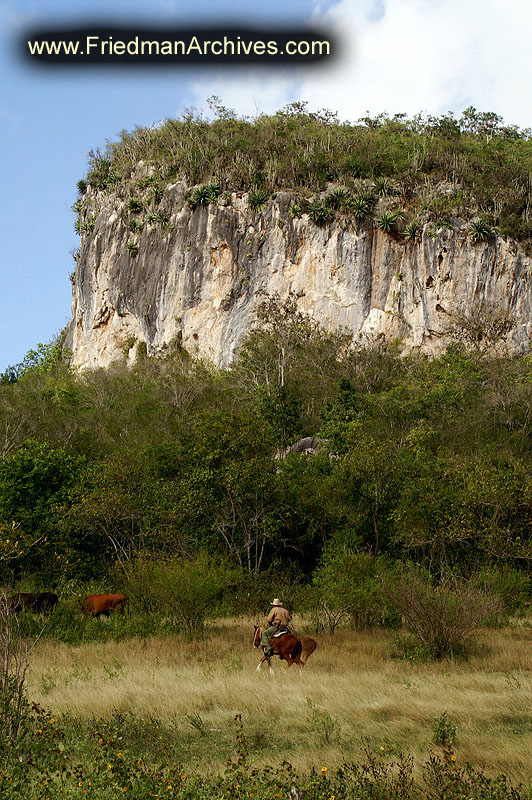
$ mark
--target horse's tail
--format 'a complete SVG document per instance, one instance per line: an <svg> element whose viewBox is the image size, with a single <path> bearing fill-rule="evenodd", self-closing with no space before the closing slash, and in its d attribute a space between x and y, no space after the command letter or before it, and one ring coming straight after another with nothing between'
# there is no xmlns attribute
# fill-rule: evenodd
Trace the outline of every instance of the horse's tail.
<svg viewBox="0 0 532 800"><path fill-rule="evenodd" d="M309 637L305 637L301 640L302 646L302 659L305 664L311 654L315 651L317 647L317 643L313 638Z"/></svg>

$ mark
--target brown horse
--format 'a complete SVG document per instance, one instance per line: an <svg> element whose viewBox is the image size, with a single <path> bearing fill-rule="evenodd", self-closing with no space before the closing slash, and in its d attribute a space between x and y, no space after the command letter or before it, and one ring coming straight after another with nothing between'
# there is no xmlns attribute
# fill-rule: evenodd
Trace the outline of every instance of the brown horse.
<svg viewBox="0 0 532 800"><path fill-rule="evenodd" d="M294 662L301 668L304 666L309 656L313 653L317 646L315 640L309 637L304 637L299 639L290 632L280 637L270 639L270 645L274 655L278 655L281 660L285 660L289 668ZM266 628L254 625L254 633L253 646L258 649L261 645L262 635ZM267 656L264 652L264 647L262 647L263 653L256 670L260 670L263 663L267 661L270 671L273 672L271 665L271 656Z"/></svg>

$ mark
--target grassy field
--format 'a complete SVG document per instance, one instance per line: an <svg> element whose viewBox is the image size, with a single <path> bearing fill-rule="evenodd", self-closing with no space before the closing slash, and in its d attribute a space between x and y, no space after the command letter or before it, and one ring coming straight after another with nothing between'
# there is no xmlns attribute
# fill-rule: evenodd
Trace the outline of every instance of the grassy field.
<svg viewBox="0 0 532 800"><path fill-rule="evenodd" d="M374 630L361 633L343 630L332 636L317 636L318 647L303 672L276 661L273 677L265 668L257 674L258 653L252 647L249 621L221 622L200 641L187 641L177 637L138 639L92 643L74 647L49 640L38 642L28 676L28 695L60 717L74 718L83 726L98 718L114 719L125 746L144 759L164 745L169 758L184 765L188 773L218 773L235 753L234 716L241 713L248 750L254 763L278 765L286 758L300 771L336 767L342 762L363 759L366 751L392 759L401 752L413 755L417 765L442 749L435 742L435 722L445 713L457 732L453 749L459 764L468 761L490 775L501 773L528 785L532 770L532 629L524 625L480 633L475 654L467 661L422 662L405 659L390 632Z"/></svg>

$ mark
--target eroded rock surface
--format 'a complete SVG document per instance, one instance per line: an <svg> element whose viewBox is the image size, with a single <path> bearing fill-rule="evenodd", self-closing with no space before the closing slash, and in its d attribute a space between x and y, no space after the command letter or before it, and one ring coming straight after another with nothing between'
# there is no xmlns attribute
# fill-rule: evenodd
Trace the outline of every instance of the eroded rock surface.
<svg viewBox="0 0 532 800"><path fill-rule="evenodd" d="M145 222L141 234L130 231L130 220L143 217L128 211L126 199L90 189L84 202L94 217L94 228L82 237L73 293L73 311L66 344L73 352L73 364L82 368L107 366L117 358L134 358L140 344L150 354L161 352L172 342L180 341L187 350L207 357L219 366L229 364L244 335L256 322L256 307L265 295L295 296L299 310L312 316L326 329L347 329L357 335L394 337L433 354L444 348L453 316L481 303L509 317L513 325L506 342L513 352L527 352L531 334L531 295L528 278L532 261L515 242L496 238L487 243L473 244L468 237L466 224L457 219L453 231L425 225L420 243L412 245L379 230L376 226L342 218L320 228L305 215L293 220L288 213L292 197L280 192L260 214L249 208L246 195L192 210L185 203L186 187L182 183L169 186L159 208L170 216L167 224Z"/></svg>

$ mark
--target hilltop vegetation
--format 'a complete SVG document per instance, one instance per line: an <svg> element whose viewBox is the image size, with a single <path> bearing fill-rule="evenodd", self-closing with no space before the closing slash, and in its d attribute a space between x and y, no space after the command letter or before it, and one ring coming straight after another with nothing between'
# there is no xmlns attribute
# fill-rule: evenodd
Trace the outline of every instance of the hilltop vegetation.
<svg viewBox="0 0 532 800"><path fill-rule="evenodd" d="M366 117L355 123L341 122L332 111L310 112L305 103L294 103L273 115L260 115L252 120L238 117L213 97L209 102L216 118L211 122L192 112L154 127L123 131L118 142L109 143L104 152L91 152L88 174L78 185L82 196L89 185L100 191L111 190L138 204L138 194L149 189L151 203L159 206L168 183L184 178L189 186L211 187L211 199L204 195L202 202L210 202L227 192L250 192L250 203L259 208L277 191L286 190L294 193L294 213L312 209L312 203L320 203L320 194L332 185L345 194L330 199L324 216L336 212L362 214L360 203L369 193L390 199L390 212L405 216L411 221L433 222L438 226L452 226L455 216L484 225L484 235L495 225L502 235L526 241L532 234L532 144L530 131L507 125L496 113L467 108L458 119L450 113L439 117L417 115L410 120L405 115ZM316 221L326 221L321 212ZM371 213L371 203L363 213Z"/></svg>

